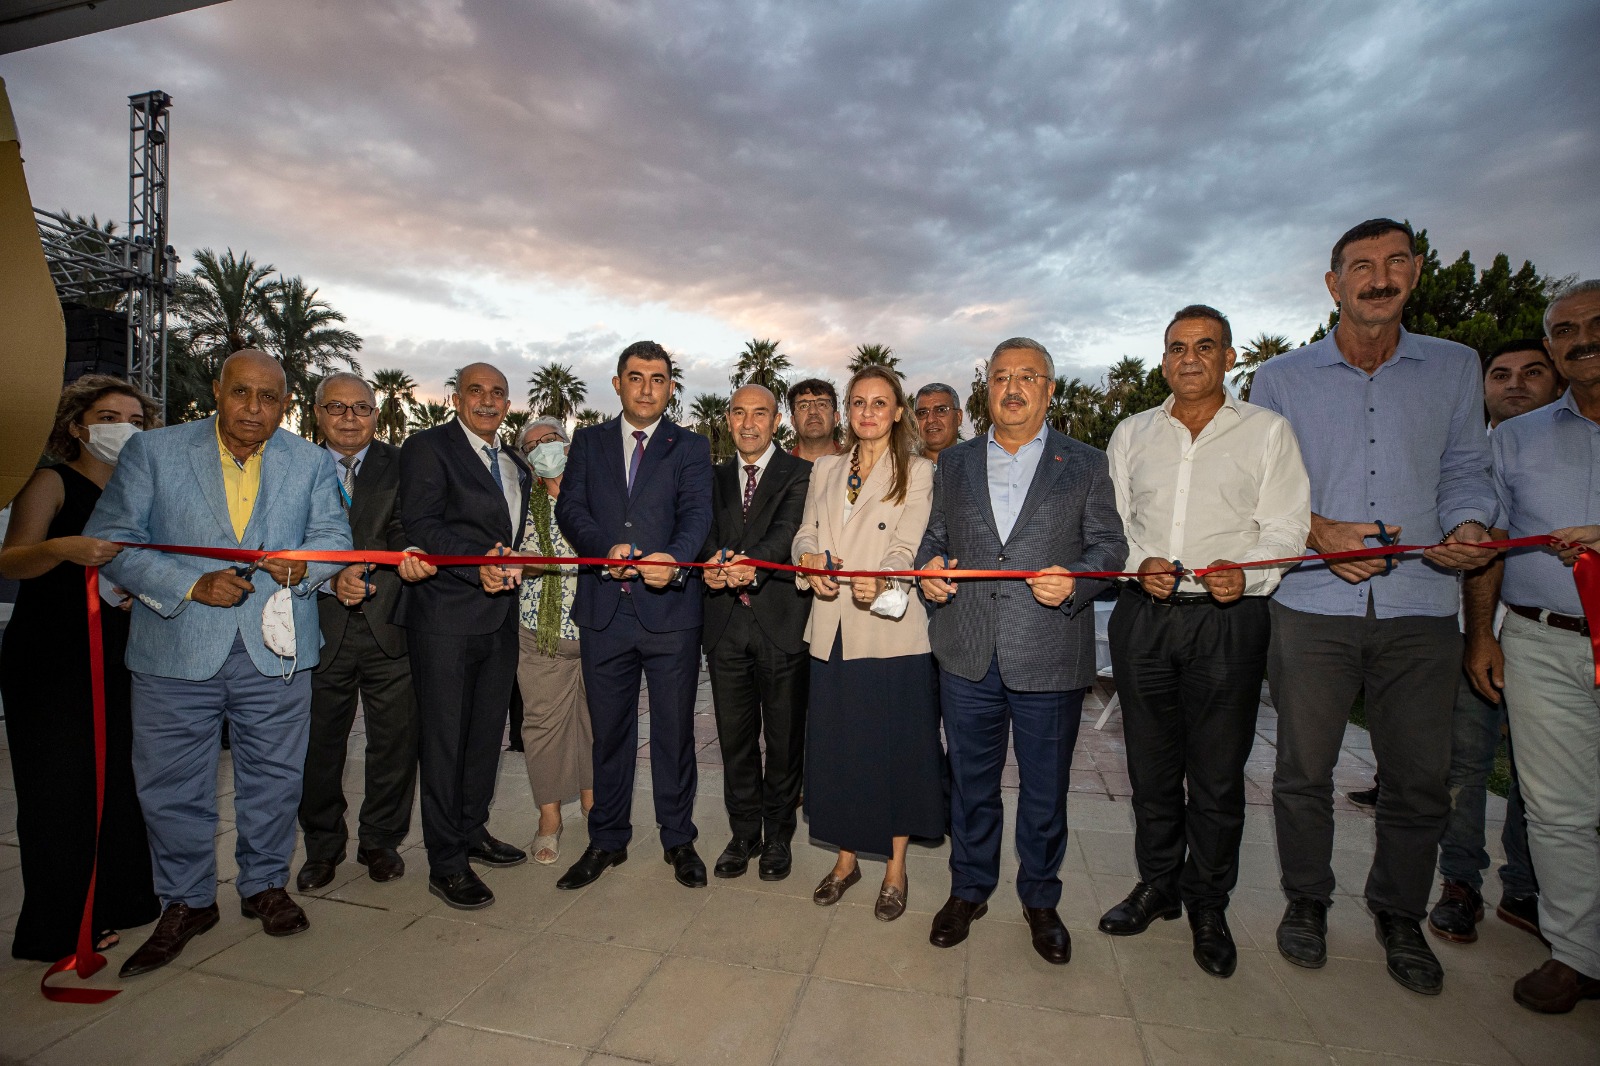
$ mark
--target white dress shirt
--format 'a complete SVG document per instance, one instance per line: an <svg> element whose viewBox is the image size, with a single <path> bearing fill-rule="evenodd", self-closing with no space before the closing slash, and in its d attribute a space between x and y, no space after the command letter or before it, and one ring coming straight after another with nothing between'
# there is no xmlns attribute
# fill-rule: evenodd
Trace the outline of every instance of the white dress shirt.
<svg viewBox="0 0 1600 1066"><path fill-rule="evenodd" d="M623 473L625 486L629 466L634 450L639 443L633 435L636 430L642 431L645 435L643 443L646 452L655 432L659 427L661 418L645 427L635 427L627 420L626 416L620 416L619 420L623 445Z"/></svg>
<svg viewBox="0 0 1600 1066"><path fill-rule="evenodd" d="M1296 438L1287 419L1271 411L1239 400L1225 392L1224 404L1196 437L1171 413L1174 401L1170 396L1162 406L1130 417L1116 426L1108 446L1111 477L1129 548L1126 570L1137 570L1144 559L1153 557L1179 561L1188 569L1200 569L1221 558L1242 563L1304 554L1310 526L1310 486ZM1269 596L1288 567L1245 569L1246 595ZM1200 581L1186 574L1178 589L1184 592L1205 592Z"/></svg>
<svg viewBox="0 0 1600 1066"><path fill-rule="evenodd" d="M492 477L493 471L489 454L485 451L485 447L498 448L496 455L501 475L500 484L507 505L513 539L522 528L522 499L519 467L509 453L511 449L497 439L488 442L458 422L468 442ZM513 548L514 544L507 544L506 548Z"/></svg>

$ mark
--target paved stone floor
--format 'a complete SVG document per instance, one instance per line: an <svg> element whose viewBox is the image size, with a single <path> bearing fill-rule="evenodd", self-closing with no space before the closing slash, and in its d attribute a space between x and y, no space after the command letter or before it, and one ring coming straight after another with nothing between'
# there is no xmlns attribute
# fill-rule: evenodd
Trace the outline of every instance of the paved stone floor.
<svg viewBox="0 0 1600 1066"><path fill-rule="evenodd" d="M909 913L893 924L875 922L870 909L881 866L867 861L862 882L834 909L815 908L808 893L833 861L824 848L799 845L792 878L774 885L749 876L693 892L675 885L649 824L648 763L641 762L630 860L582 892L556 892L558 871L584 847L584 821L570 808L558 867L527 866L484 874L499 901L480 913L453 912L427 893L419 832L412 833L406 878L377 886L352 861L329 888L304 899L312 930L278 941L238 915L231 886L222 887L223 920L166 969L125 983L113 976L142 933L129 930L94 985L126 989L103 1007L47 1003L37 991L43 966L0 958L0 1061L46 1064L321 1063L715 1064L1270 1063L1352 1066L1419 1061L1573 1066L1600 1061L1600 1003L1551 1019L1513 1005L1510 982L1545 957L1538 942L1489 917L1475 946L1436 945L1448 973L1444 995L1426 999L1389 980L1359 893L1374 841L1370 817L1341 803L1334 863L1341 893L1331 915L1329 965L1313 973L1284 964L1272 944L1281 907L1268 798L1276 719L1264 704L1250 770L1250 802L1239 884L1230 913L1241 956L1237 975L1223 982L1201 973L1190 959L1186 922L1165 923L1138 938L1108 939L1093 924L1133 884L1132 827L1117 718L1095 732L1103 690L1090 699L1076 758L1062 911L1075 939L1071 965L1051 968L1032 954L1014 895L1015 860L1008 854L993 909L963 946L942 952L926 944L929 919L947 893L946 849L912 849ZM8 940L21 899L9 754L2 753L0 787L0 933ZM518 755L504 757L492 828L501 837L526 844L537 821ZM710 860L727 840L710 714L701 713L700 850ZM1372 764L1364 732L1351 728L1339 769L1340 787L1368 784ZM224 759L218 845L221 876L234 874L230 772ZM362 783L359 734L347 777L353 798Z"/></svg>

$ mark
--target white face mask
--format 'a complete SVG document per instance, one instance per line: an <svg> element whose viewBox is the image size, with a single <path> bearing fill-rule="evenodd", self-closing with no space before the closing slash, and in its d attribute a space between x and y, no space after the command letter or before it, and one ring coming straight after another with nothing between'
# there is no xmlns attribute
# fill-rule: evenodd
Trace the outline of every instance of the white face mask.
<svg viewBox="0 0 1600 1066"><path fill-rule="evenodd" d="M549 441L536 446L530 454L530 463L535 473L542 478L552 478L560 476L563 472L567 461L567 443L559 441Z"/></svg>
<svg viewBox="0 0 1600 1066"><path fill-rule="evenodd" d="M88 440L81 442L94 457L109 465L116 465L122 449L128 440L139 431L139 427L129 422L98 423L87 426Z"/></svg>
<svg viewBox="0 0 1600 1066"><path fill-rule="evenodd" d="M286 681L292 678L297 653L297 649L291 592L290 588L281 588L270 596L263 608L262 625L263 640L267 648L281 658L289 660L284 677Z"/></svg>

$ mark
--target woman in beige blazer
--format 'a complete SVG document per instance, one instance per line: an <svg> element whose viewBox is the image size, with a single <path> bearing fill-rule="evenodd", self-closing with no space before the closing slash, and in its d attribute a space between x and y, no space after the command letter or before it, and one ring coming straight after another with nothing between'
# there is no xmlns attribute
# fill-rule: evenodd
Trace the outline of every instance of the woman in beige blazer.
<svg viewBox="0 0 1600 1066"><path fill-rule="evenodd" d="M941 838L946 822L941 778L945 759L940 741L935 667L928 640L926 611L907 581L862 576L842 582L817 576L797 579L816 594L806 633L812 657L807 733L805 803L812 837L840 847L838 862L813 893L817 905L833 905L860 877L858 851L887 856L886 872L874 914L891 922L904 912L908 889L905 856L909 837ZM815 461L802 524L793 544L793 559L802 566L873 570L910 570L930 513L934 464L915 455L917 436L897 374L880 367L866 367L854 376L844 392L848 421L843 453Z"/></svg>

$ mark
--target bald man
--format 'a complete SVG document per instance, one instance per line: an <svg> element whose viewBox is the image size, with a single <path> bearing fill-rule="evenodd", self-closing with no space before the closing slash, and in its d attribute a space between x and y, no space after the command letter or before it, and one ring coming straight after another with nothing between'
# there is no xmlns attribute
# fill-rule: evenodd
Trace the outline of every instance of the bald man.
<svg viewBox="0 0 1600 1066"><path fill-rule="evenodd" d="M320 640L315 588L340 570L338 565L266 560L257 567L222 567L199 557L130 548L104 567L103 579L134 594L127 660L132 676L134 772L149 833L156 887L164 909L153 933L120 969L123 977L155 971L177 957L188 940L218 923L215 845L217 766L223 722L230 727L241 913L261 921L267 935L286 936L309 928L305 912L286 894L308 734L312 669L318 665ZM215 417L133 436L84 533L117 542L276 550L341 551L352 546L332 459L326 451L278 427L289 397L283 370L267 353L244 349L225 360L214 387Z"/></svg>
<svg viewBox="0 0 1600 1066"><path fill-rule="evenodd" d="M727 417L737 454L714 467L712 528L700 558L729 563L725 570L705 570L706 599L703 635L724 769L724 795L733 837L715 864L714 875L727 879L745 874L751 857L760 856L759 876L764 880L783 880L791 870L790 841L797 825L796 813L801 785L809 665L804 629L809 612L809 594L800 592L794 583L748 565L750 559L785 562L802 518L812 464L775 448L772 439L783 418L777 397L762 385L748 384L733 392Z"/></svg>
<svg viewBox="0 0 1600 1066"><path fill-rule="evenodd" d="M470 866L509 867L526 862L525 852L490 835L487 823L518 657L518 590L520 567L447 567L434 579L403 587L396 622L404 628L420 716L419 740L422 826L430 871L429 890L454 909L477 909L494 903L494 895ZM533 474L513 447L503 446L498 434L510 406L507 378L492 365L476 362L457 371L454 420L410 436L401 448L399 512L406 540L426 553L446 555L493 555L523 540Z"/></svg>

